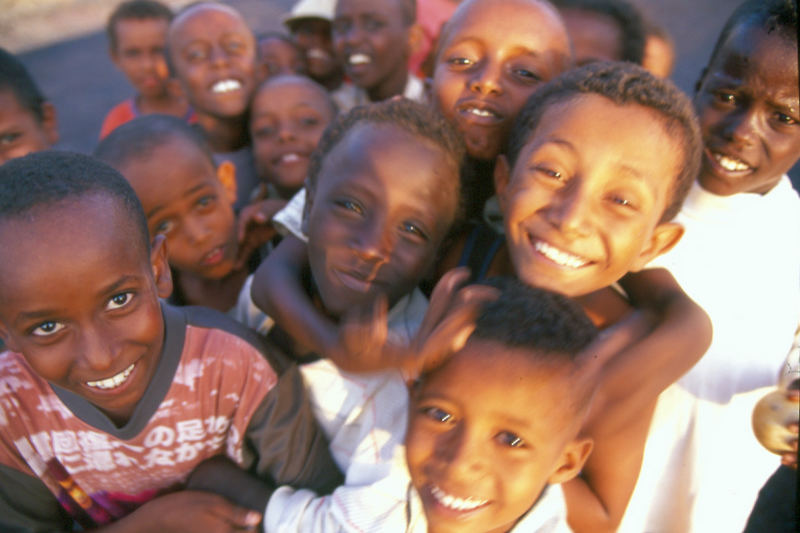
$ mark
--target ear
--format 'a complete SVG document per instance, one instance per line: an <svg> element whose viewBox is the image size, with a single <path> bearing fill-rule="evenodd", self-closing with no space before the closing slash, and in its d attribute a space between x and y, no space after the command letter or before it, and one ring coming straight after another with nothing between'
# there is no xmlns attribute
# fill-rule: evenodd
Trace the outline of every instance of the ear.
<svg viewBox="0 0 800 533"><path fill-rule="evenodd" d="M58 124L56 110L51 102L45 101L42 105L42 119L41 124L47 140L51 146L58 142L59 138Z"/></svg>
<svg viewBox="0 0 800 533"><path fill-rule="evenodd" d="M302 231L304 235L308 235L308 221L313 203L314 194L314 190L311 186L310 182L306 178L305 183L305 200L302 217L301 231Z"/></svg>
<svg viewBox="0 0 800 533"><path fill-rule="evenodd" d="M645 267L648 263L656 257L668 251L676 245L681 238L684 232L684 228L681 224L674 222L667 222L656 225L647 243L632 266L631 271L638 271Z"/></svg>
<svg viewBox="0 0 800 533"><path fill-rule="evenodd" d="M505 213L506 210L505 193L510 181L510 170L507 158L502 154L497 157L494 169L494 182L495 192L502 212Z"/></svg>
<svg viewBox="0 0 800 533"><path fill-rule="evenodd" d="M236 200L237 189L236 178L236 169L234 164L230 161L224 161L219 164L216 171L218 179L222 185L225 191L226 197L232 205Z"/></svg>
<svg viewBox="0 0 800 533"><path fill-rule="evenodd" d="M171 294L173 287L170 268L168 264L166 244L166 239L164 235L159 234L154 237L152 242L150 258L151 266L158 296L161 298L167 298Z"/></svg>
<svg viewBox="0 0 800 533"><path fill-rule="evenodd" d="M548 484L556 484L565 482L577 476L583 467L593 447L593 441L588 438L578 438L568 443L563 451L556 468L548 480Z"/></svg>

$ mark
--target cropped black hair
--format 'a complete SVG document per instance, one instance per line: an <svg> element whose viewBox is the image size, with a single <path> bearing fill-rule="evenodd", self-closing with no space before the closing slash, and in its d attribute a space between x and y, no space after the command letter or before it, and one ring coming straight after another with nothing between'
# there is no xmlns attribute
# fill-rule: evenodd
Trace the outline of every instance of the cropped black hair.
<svg viewBox="0 0 800 533"><path fill-rule="evenodd" d="M26 68L18 58L3 48L0 48L0 90L11 90L20 106L30 112L35 118L40 125L44 119L43 105L46 99Z"/></svg>
<svg viewBox="0 0 800 533"><path fill-rule="evenodd" d="M356 107L348 112L338 116L328 127L323 134L317 147L310 159L308 174L309 189L314 189L325 158L342 140L348 132L361 125L368 124L380 124L400 129L439 148L451 161L454 167L454 178L459 195L457 220L462 216L464 203L462 196L463 190L458 177L465 153L465 147L462 139L455 128L451 125L437 112L427 106L401 98Z"/></svg>
<svg viewBox="0 0 800 533"><path fill-rule="evenodd" d="M708 65L712 64L718 52L735 28L742 25L749 24L762 29L769 34L776 34L787 41L796 43L798 38L798 6L793 0L746 0L737 7L727 20L719 36L708 61Z"/></svg>
<svg viewBox="0 0 800 533"><path fill-rule="evenodd" d="M176 138L184 139L197 147L215 168L211 149L203 134L195 127L189 125L183 120L174 116L158 114L148 114L134 119L116 128L99 143L93 153L95 157L117 169L119 169L132 159L145 159L157 148Z"/></svg>
<svg viewBox="0 0 800 533"><path fill-rule="evenodd" d="M169 7L162 3L154 0L129 0L118 5L109 17L106 27L106 31L109 41L112 50L116 50L118 43L116 28L116 24L120 21L134 19L138 20L155 19L162 19L169 23L173 17L173 13Z"/></svg>
<svg viewBox="0 0 800 533"><path fill-rule="evenodd" d="M317 82L311 78L305 75L293 74L282 74L267 78L260 83L253 94L253 99L262 90L273 84L285 81L295 80L300 83L304 83L317 89L334 117L339 113L339 109L330 92Z"/></svg>
<svg viewBox="0 0 800 533"><path fill-rule="evenodd" d="M133 234L132 239L139 240L145 251L149 253L150 247L148 227L141 203L129 183L112 167L90 156L65 151L45 150L10 160L0 167L0 221L23 216L37 208L63 203L68 200L98 195L104 195L114 200L128 212L131 227L125 232ZM92 220L87 220L86 224L93 224Z"/></svg>
<svg viewBox="0 0 800 533"><path fill-rule="evenodd" d="M567 72L545 84L529 98L516 120L511 133L507 154L510 166L513 167L524 145L529 141L546 109L557 103L586 94L596 94L604 97L619 105L640 105L658 113L669 136L677 140L680 148L680 153L675 155L680 164L678 173L669 190L669 196L660 222L670 221L679 211L687 194L699 171L703 146L697 118L689 98L670 81L656 77L644 69L631 63L617 62L595 62Z"/></svg>
<svg viewBox="0 0 800 533"><path fill-rule="evenodd" d="M646 38L646 28L644 20L638 9L632 4L624 0L551 0L558 8L578 10L605 15L613 19L619 28L621 37L620 48L621 55L620 60L641 64L643 60Z"/></svg>

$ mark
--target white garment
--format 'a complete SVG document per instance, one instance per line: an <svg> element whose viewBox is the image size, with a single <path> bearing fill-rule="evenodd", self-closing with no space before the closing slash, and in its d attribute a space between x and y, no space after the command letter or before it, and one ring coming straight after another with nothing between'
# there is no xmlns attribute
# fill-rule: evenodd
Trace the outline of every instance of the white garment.
<svg viewBox="0 0 800 533"><path fill-rule="evenodd" d="M704 356L686 375L661 394L651 426L640 477L619 532L675 532L742 531L761 487L778 465L778 458L762 448L753 435L750 422L753 405L775 384L792 341L800 311L800 199L786 176L766 195L745 193L717 197L695 184L676 220L685 226L685 236L672 251L654 262L669 269L690 297L706 310L713 324L713 342Z"/></svg>
<svg viewBox="0 0 800 533"><path fill-rule="evenodd" d="M252 273L247 278L241 289L235 306L226 313L231 317L262 335L267 335L274 324L274 320L265 313L252 301L251 290L253 279Z"/></svg>

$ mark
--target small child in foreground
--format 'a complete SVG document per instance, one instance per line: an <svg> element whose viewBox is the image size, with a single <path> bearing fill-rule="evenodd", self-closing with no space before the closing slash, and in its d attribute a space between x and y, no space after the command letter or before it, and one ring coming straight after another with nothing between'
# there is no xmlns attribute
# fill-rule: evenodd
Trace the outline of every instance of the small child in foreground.
<svg viewBox="0 0 800 533"><path fill-rule="evenodd" d="M174 289L169 301L176 305L200 305L239 316L237 309L250 299L238 300L251 270L257 265L258 257L241 258L236 215L233 209L236 188L233 165L226 161L215 167L209 147L202 134L173 116L152 115L138 118L119 127L97 146L94 155L120 172L133 187L146 213L149 232L153 236L164 235L169 252L168 259L172 273ZM266 319L262 314L256 321Z"/></svg>
<svg viewBox="0 0 800 533"><path fill-rule="evenodd" d="M173 15L169 7L155 0L131 0L120 4L112 13L106 27L111 58L114 63L123 73L136 91L135 95L112 108L104 118L99 137L103 138L116 127L138 116L151 113L171 114L193 123L194 117L186 99L170 77L165 56L166 32Z"/></svg>
<svg viewBox="0 0 800 533"><path fill-rule="evenodd" d="M57 120L55 108L44 96L26 68L12 53L0 48L0 164L14 158L23 156L29 153L47 149L56 143L59 137Z"/></svg>
<svg viewBox="0 0 800 533"><path fill-rule="evenodd" d="M270 483L304 485L327 492L342 481L310 412L301 379L295 367L285 365L284 356L232 321L210 310L174 308L159 301L170 294L171 284L163 236L149 238L145 216L133 190L115 170L85 155L42 151L10 162L0 167L0 336L10 349L0 355L4 378L0 386L0 530L83 530L113 525L124 531L207 531L219 528L252 530L259 522L270 487L244 509L214 495L181 490L189 474L202 460L221 454Z"/></svg>

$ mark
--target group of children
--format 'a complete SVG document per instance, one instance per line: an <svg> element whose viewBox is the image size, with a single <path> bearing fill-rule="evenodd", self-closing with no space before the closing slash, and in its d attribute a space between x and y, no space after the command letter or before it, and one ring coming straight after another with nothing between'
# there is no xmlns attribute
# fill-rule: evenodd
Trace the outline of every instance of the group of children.
<svg viewBox="0 0 800 533"><path fill-rule="evenodd" d="M0 530L102 529L112 531L402 531L549 532L742 530L773 462L737 456L747 487L739 487L718 447L760 452L729 440L742 426L740 395L774 383L800 316L800 249L792 245L800 235L800 201L784 174L800 156L796 9L791 2L748 0L732 14L698 83L694 104L670 82L645 69L650 31L634 8L620 0L468 0L440 8L449 15L420 63L424 0L300 0L284 21L291 34L255 37L240 14L224 3L194 2L175 14L152 0L122 3L108 22L110 53L138 93L110 112L92 156L48 150L57 141L56 113L15 57L0 54L0 336L7 349L0 357ZM709 495L727 489L722 506Z"/></svg>

